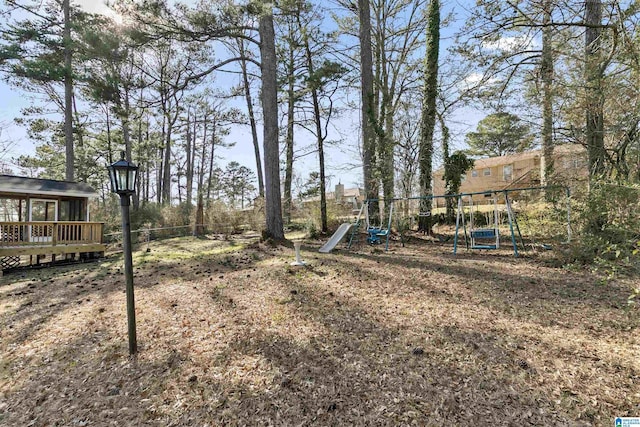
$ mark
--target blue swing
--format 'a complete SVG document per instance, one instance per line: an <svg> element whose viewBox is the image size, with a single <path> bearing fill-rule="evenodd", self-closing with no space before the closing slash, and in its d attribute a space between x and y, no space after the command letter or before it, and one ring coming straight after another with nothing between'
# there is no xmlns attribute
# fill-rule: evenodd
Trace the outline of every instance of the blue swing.
<svg viewBox="0 0 640 427"><path fill-rule="evenodd" d="M368 209L365 209L365 214L367 225L367 243L372 244L382 244L382 237L386 238L386 244L385 251L388 250L389 238L391 227L393 211L393 201L391 201L390 206L388 219L388 223L386 228L371 226L369 220Z"/></svg>

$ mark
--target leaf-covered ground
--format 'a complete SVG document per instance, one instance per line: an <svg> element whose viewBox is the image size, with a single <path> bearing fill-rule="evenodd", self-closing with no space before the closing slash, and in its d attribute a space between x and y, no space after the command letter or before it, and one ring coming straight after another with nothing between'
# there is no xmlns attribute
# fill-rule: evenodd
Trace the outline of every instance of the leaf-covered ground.
<svg viewBox="0 0 640 427"><path fill-rule="evenodd" d="M307 242L302 251L307 267L290 267L294 252L288 247L273 247L241 240L231 242L182 238L158 243L134 255L139 353L135 359L127 357L127 328L122 257L115 254L101 262L10 274L0 280L0 425L23 426L412 425L540 425L549 426L612 425L613 416L640 416L640 310L626 308L630 281L605 285L588 273L552 268L540 255L515 259L507 253L449 255L449 246L413 242L404 249L395 243L389 253L365 246L324 255L316 252L321 242Z"/></svg>

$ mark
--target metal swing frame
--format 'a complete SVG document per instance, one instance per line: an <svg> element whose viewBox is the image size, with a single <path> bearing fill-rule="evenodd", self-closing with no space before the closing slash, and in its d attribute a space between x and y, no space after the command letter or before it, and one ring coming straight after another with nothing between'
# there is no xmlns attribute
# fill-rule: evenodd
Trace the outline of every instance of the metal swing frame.
<svg viewBox="0 0 640 427"><path fill-rule="evenodd" d="M525 250L525 245L516 216L513 210L509 193L514 192L534 190L548 190L561 188L565 190L567 199L567 242L571 241L572 234L571 225L571 193L569 187L563 186L540 186L536 187L532 187L496 190L491 190L480 192L457 194L458 206L456 218L456 226L454 238L454 246L453 253L457 254L460 227L463 229L466 249L499 249L497 201L497 194L503 194L504 195L511 240L515 257L519 256L518 242L516 238L517 233L522 250ZM494 197L494 220L496 243L495 245L474 245L474 236L468 233L465 221L463 197L467 196L472 200L472 195L487 195L488 193ZM488 237L489 233L482 236L480 232L477 237ZM470 208L470 218L472 223L472 208ZM472 224L469 231L473 234ZM478 232L487 230L479 229Z"/></svg>
<svg viewBox="0 0 640 427"><path fill-rule="evenodd" d="M367 243L372 244L378 244L382 243L381 238L385 237L385 251L388 251L394 208L395 199L384 202L389 203L389 211L387 224L387 228L382 228L382 224L378 227L371 225L369 215L369 203L375 201L382 201L379 199L368 199L364 201L357 218L356 223L352 230L348 246L349 249L352 244L354 237L358 232L362 219L363 212L366 223Z"/></svg>

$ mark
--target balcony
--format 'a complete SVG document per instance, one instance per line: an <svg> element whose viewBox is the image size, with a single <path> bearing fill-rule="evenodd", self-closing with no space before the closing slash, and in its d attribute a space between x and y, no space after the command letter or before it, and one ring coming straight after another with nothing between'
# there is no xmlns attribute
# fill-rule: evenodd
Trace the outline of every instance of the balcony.
<svg viewBox="0 0 640 427"><path fill-rule="evenodd" d="M104 252L103 235L103 224L98 222L62 221L51 222L45 221L32 221L28 222L0 222L0 257L15 257L23 255L54 255L85 253Z"/></svg>

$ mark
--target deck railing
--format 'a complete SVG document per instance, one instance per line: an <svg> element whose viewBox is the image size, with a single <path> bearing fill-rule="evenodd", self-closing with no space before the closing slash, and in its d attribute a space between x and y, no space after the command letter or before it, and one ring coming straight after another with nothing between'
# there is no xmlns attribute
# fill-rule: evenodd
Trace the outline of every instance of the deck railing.
<svg viewBox="0 0 640 427"><path fill-rule="evenodd" d="M0 247L45 246L51 246L75 244L83 244L102 243L103 233L103 224L96 222L79 222L63 221L55 222L34 221L30 222L0 222Z"/></svg>

